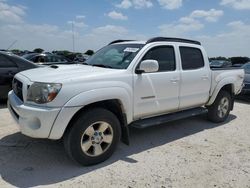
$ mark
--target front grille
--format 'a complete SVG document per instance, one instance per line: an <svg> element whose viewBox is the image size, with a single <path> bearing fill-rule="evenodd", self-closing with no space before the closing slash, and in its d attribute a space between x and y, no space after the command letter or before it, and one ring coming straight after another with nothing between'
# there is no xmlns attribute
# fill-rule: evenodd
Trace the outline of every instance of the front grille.
<svg viewBox="0 0 250 188"><path fill-rule="evenodd" d="M23 86L22 82L21 82L15 78L13 79L13 83L12 87L14 92L18 97L22 102L23 100L23 95L22 90Z"/></svg>

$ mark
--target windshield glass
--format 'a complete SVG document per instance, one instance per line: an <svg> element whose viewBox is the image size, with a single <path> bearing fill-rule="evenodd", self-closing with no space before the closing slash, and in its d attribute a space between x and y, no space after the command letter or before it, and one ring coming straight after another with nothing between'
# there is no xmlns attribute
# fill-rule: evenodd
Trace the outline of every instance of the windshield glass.
<svg viewBox="0 0 250 188"><path fill-rule="evenodd" d="M114 44L105 47L100 50L86 61L85 63L90 65L104 67L118 69L126 69L140 50L144 45L142 44Z"/></svg>

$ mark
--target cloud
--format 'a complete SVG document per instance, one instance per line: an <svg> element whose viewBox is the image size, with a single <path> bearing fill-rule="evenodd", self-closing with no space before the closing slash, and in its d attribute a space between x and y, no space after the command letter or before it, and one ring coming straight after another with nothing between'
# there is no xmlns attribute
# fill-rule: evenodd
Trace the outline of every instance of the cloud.
<svg viewBox="0 0 250 188"><path fill-rule="evenodd" d="M112 11L107 14L111 19L120 20L126 20L129 18L121 13L114 11Z"/></svg>
<svg viewBox="0 0 250 188"><path fill-rule="evenodd" d="M205 21L210 22L215 22L224 14L222 10L219 10L211 9L207 11L203 10L196 10L192 12L192 13L185 17L180 18L177 22L175 22L168 24L164 24L159 26L160 32L160 34L165 36L180 37L186 36L190 33L193 32L198 31L204 28L204 23L202 23L200 19L205 19Z"/></svg>
<svg viewBox="0 0 250 188"><path fill-rule="evenodd" d="M223 5L227 6L231 6L232 8L240 10L245 10L243 9L248 10L250 9L250 0L222 0L220 4Z"/></svg>
<svg viewBox="0 0 250 188"><path fill-rule="evenodd" d="M210 22L214 22L218 21L219 18L224 15L224 12L221 10L211 9L207 11L203 10L196 10L191 13L190 17L195 18L203 18L207 21Z"/></svg>
<svg viewBox="0 0 250 188"><path fill-rule="evenodd" d="M81 19L85 19L85 16L83 15L78 15L77 14L76 19L81 20Z"/></svg>
<svg viewBox="0 0 250 188"><path fill-rule="evenodd" d="M121 26L109 25L105 25L107 26L98 27L93 29L92 32L95 34L105 34L118 35L122 35L128 33L128 30L125 28Z"/></svg>
<svg viewBox="0 0 250 188"><path fill-rule="evenodd" d="M166 24L162 24L164 25L159 26L160 32L161 35L171 37L182 37L188 35L186 34L193 31L197 31L203 28L204 26L203 24L196 20L192 18L187 17L183 17L176 23Z"/></svg>
<svg viewBox="0 0 250 188"><path fill-rule="evenodd" d="M132 3L130 0L123 0L121 3L116 5L116 7L124 9L128 9L128 8L132 7L133 4Z"/></svg>
<svg viewBox="0 0 250 188"><path fill-rule="evenodd" d="M16 6L7 4L6 1L1 0L0 3L0 22L11 23L19 23L23 22L23 15L24 17L26 13L25 12L26 7L22 6Z"/></svg>
<svg viewBox="0 0 250 188"><path fill-rule="evenodd" d="M153 6L153 2L152 4L151 0L122 0L122 2L121 3L116 5L116 7L124 9L127 9L133 7L136 9L138 9L149 8Z"/></svg>
<svg viewBox="0 0 250 188"><path fill-rule="evenodd" d="M227 24L228 30L228 32L219 33L219 34L212 36L202 36L196 37L196 39L201 41L204 46L207 49L209 57L214 56L224 56L228 57L237 56L249 56L249 48L250 30L250 25L247 24L241 21L234 21Z"/></svg>
<svg viewBox="0 0 250 188"><path fill-rule="evenodd" d="M88 26L83 22L77 21L68 21L67 24L73 25L72 24L76 27L80 28L84 28Z"/></svg>
<svg viewBox="0 0 250 188"><path fill-rule="evenodd" d="M158 0L158 1L160 5L161 6L166 9L167 9L171 10L180 8L182 5L182 0Z"/></svg>
<svg viewBox="0 0 250 188"><path fill-rule="evenodd" d="M67 22L67 24L73 25L72 24L76 27L80 28L84 28L88 26L89 25L85 24L83 20L85 19L85 16L83 15L78 15L74 18L76 19L72 21L72 20Z"/></svg>

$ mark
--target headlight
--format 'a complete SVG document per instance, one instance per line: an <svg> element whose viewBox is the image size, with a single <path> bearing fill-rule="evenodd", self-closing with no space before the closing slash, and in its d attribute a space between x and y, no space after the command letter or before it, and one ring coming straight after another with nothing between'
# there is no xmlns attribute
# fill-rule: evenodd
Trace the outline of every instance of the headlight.
<svg viewBox="0 0 250 188"><path fill-rule="evenodd" d="M62 86L62 84L52 83L41 83L35 82L29 87L27 97L27 101L31 101L36 103L41 104L47 103L53 101L55 97L56 97L60 90Z"/></svg>

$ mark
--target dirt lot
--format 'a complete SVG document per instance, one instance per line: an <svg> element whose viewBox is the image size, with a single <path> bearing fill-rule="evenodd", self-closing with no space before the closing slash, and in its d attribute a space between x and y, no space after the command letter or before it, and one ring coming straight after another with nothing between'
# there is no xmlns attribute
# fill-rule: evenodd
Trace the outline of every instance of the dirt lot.
<svg viewBox="0 0 250 188"><path fill-rule="evenodd" d="M59 141L37 140L23 136L19 133L4 104L0 108L0 187L9 187L13 186L22 187L38 186L61 187L160 187L237 187L241 188L246 187L250 187L250 104L246 103L238 102L226 123L220 124L214 124L206 121L204 117L191 118L143 130L131 129L131 145L127 146L121 143L113 156L107 161L101 164L90 167L81 167L69 160L64 151L63 144Z"/></svg>

